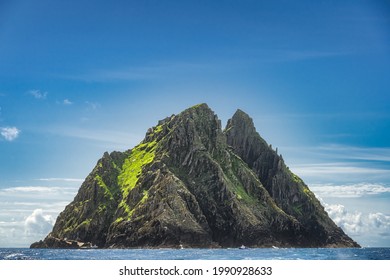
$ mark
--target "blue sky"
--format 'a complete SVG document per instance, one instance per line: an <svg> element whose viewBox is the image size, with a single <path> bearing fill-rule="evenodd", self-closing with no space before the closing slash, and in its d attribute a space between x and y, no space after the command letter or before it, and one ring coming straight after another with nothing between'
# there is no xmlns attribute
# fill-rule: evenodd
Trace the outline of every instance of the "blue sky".
<svg viewBox="0 0 390 280"><path fill-rule="evenodd" d="M165 117L198 103L207 102L225 124L238 107L251 115L260 134L281 153L291 169L304 179L320 198L333 219L356 240L365 246L390 246L390 4L386 1L228 1L3 1L0 7L0 247L26 247L33 241L43 238L50 230L57 215L73 198L81 183L105 151L126 150L142 140L147 129Z"/></svg>

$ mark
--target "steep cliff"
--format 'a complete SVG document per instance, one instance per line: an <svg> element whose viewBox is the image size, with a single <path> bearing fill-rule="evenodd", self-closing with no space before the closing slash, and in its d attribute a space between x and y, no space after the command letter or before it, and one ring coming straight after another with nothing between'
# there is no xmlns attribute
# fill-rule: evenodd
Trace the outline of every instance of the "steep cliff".
<svg viewBox="0 0 390 280"><path fill-rule="evenodd" d="M328 216L323 207L305 183L297 175L293 174L285 164L282 156L277 154L256 131L252 120L247 114L240 110L237 110L233 117L228 122L225 132L227 139L227 143L232 147L234 151L254 172L280 209L297 219L302 227L302 234L305 240L302 245L309 246L316 244L315 246L354 246L356 245Z"/></svg>
<svg viewBox="0 0 390 280"><path fill-rule="evenodd" d="M220 120L206 104L200 104L163 120L156 126L148 130L144 139L139 145L123 153L118 152L106 153L86 179L75 198L58 217L53 230L44 241L33 244L32 247L62 247L60 240L73 240L80 243L95 244L100 247L227 247L234 247L242 245L257 247L282 246L292 247L349 247L358 245L333 223L321 205L301 179L288 170L281 157L259 136L249 116L238 109L223 132Z"/></svg>

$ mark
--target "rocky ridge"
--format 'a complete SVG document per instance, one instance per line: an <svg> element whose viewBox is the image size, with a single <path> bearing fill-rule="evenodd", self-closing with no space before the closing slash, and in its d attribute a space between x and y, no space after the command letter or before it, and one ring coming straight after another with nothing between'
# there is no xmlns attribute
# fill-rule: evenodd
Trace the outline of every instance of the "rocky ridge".
<svg viewBox="0 0 390 280"><path fill-rule="evenodd" d="M94 244L101 248L179 247L237 247L242 245L254 247L358 247L359 245L350 238L330 219L322 206L302 180L288 169L282 157L267 144L256 131L252 119L245 113L238 109L223 131L219 119L206 104L200 104L158 122L156 126L148 130L143 141L130 151L105 153L83 183L74 199L58 217L51 233L42 241L32 244L34 248L63 247L65 241L69 244Z"/></svg>

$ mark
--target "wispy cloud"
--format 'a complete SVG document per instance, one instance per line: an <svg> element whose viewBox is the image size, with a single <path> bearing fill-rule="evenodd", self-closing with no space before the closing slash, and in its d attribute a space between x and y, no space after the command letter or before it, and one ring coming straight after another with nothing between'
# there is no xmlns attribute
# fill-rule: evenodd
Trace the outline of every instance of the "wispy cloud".
<svg viewBox="0 0 390 280"><path fill-rule="evenodd" d="M275 61L279 61L283 62L294 61L308 60L325 58L338 57L343 56L350 55L350 53L337 51L332 51L310 50L271 50L273 51L268 51L269 57L268 55L268 59L272 59Z"/></svg>
<svg viewBox="0 0 390 280"><path fill-rule="evenodd" d="M355 174L386 174L390 171L386 169L380 169L367 167L357 166L353 163L343 162L333 162L331 163L305 164L293 165L292 169L297 173L304 175L316 175L314 174L323 175L327 175L348 174L352 175Z"/></svg>
<svg viewBox="0 0 390 280"><path fill-rule="evenodd" d="M367 163L362 164L350 162L332 162L330 163L304 164L291 165L290 168L293 172L302 177L306 182L313 183L324 183L328 182L339 183L348 183L365 181L378 182L390 181L390 173L388 169Z"/></svg>
<svg viewBox="0 0 390 280"><path fill-rule="evenodd" d="M382 184L362 183L356 184L337 185L329 184L314 184L310 185L310 189L317 195L323 198L332 197L347 198L368 196L377 195L388 193L390 193L390 187Z"/></svg>
<svg viewBox="0 0 390 280"><path fill-rule="evenodd" d="M240 57L250 57L253 59L244 61L243 62L247 64L255 63L257 66L259 63L266 64L271 64L288 63L300 61L313 60L335 58L345 56L350 56L354 53L343 51L338 50L304 49L293 49L289 48L281 49L257 48L253 49L249 49L241 48L237 53L241 54Z"/></svg>
<svg viewBox="0 0 390 280"><path fill-rule="evenodd" d="M14 141L19 136L21 132L18 128L14 127L4 127L0 128L0 133L3 138L8 141Z"/></svg>
<svg viewBox="0 0 390 280"><path fill-rule="evenodd" d="M48 94L47 92L44 92L40 90L36 89L31 89L33 90L29 90L28 93L30 95L37 99L46 99L46 98Z"/></svg>
<svg viewBox="0 0 390 280"><path fill-rule="evenodd" d="M338 51L314 50L276 49L241 49L238 51L234 49L234 55L229 49L226 54L229 58L221 58L218 56L198 58L194 60L189 59L185 61L181 60L172 60L170 61L164 60L137 66L132 65L108 68L98 69L94 68L78 74L69 74L57 75L61 78L89 82L133 81L138 81L161 80L169 78L177 78L183 76L193 75L197 73L203 74L206 73L225 73L229 69L236 69L244 67L258 67L258 63L280 63L336 57L350 55L350 53Z"/></svg>
<svg viewBox="0 0 390 280"><path fill-rule="evenodd" d="M85 102L85 103L87 107L87 109L86 107L87 111L95 111L101 107L100 103L88 101Z"/></svg>
<svg viewBox="0 0 390 280"><path fill-rule="evenodd" d="M75 194L80 184L75 184L75 186L70 186L66 187L62 186L61 187L51 186L22 186L0 189L0 195L2 199L9 202L22 201L22 202L37 201L43 202L44 201L51 201L53 202L58 201L62 201L65 199L71 200Z"/></svg>
<svg viewBox="0 0 390 280"><path fill-rule="evenodd" d="M292 148L286 147L280 150L285 150L289 152L291 157L295 157L294 162L301 162L303 163L290 165L291 170L301 176L309 182L339 182L343 181L356 182L368 181L375 182L381 182L390 181L390 148L386 147L361 147L341 145L323 145L321 146L312 147Z"/></svg>
<svg viewBox="0 0 390 280"><path fill-rule="evenodd" d="M321 145L309 147L287 147L289 146L282 147L282 150L291 151L298 150L305 153L311 157L326 160L330 160L335 161L340 160L359 161L386 162L390 162L390 147L363 147L347 145L335 144L328 144L324 145ZM348 137L347 134L334 136L337 137Z"/></svg>
<svg viewBox="0 0 390 280"><path fill-rule="evenodd" d="M71 105L74 103L68 99L64 99L62 103L64 105Z"/></svg>
<svg viewBox="0 0 390 280"><path fill-rule="evenodd" d="M41 179L36 179L40 181L53 182L81 182L85 181L83 179L75 178L39 178Z"/></svg>
<svg viewBox="0 0 390 280"><path fill-rule="evenodd" d="M51 133L73 138L82 139L95 142L100 145L104 145L106 149L127 149L142 139L142 135L133 135L133 134L115 130L92 130L80 128L72 127L63 127L59 130L56 128L51 130Z"/></svg>
<svg viewBox="0 0 390 280"><path fill-rule="evenodd" d="M91 82L100 82L123 81L134 81L155 79L160 77L165 72L161 71L160 67L127 67L129 68L108 69L92 70L88 72L78 74L78 75L73 74L71 75L60 75L62 78L71 80Z"/></svg>
<svg viewBox="0 0 390 280"><path fill-rule="evenodd" d="M390 161L390 148L384 147L378 148L380 147L358 147L354 146L338 145L334 144L332 145L327 145L321 146L316 148L317 152L321 153L330 157L354 160L377 161Z"/></svg>
<svg viewBox="0 0 390 280"><path fill-rule="evenodd" d="M179 61L163 62L159 62L146 66L137 66L121 67L105 69L94 69L88 72L77 74L79 75L61 75L62 78L74 80L78 80L90 82L101 82L124 81L139 81L162 80L169 78L176 78L190 74L210 72L214 73L222 71L227 71L225 70L231 68L232 64L237 64L237 61L228 61L224 60L215 62L205 61L201 62L197 61L177 62Z"/></svg>
<svg viewBox="0 0 390 280"><path fill-rule="evenodd" d="M21 193L25 192L32 193L56 193L65 189L61 187L56 187L36 186L21 186L19 187L7 188L0 190L0 193Z"/></svg>

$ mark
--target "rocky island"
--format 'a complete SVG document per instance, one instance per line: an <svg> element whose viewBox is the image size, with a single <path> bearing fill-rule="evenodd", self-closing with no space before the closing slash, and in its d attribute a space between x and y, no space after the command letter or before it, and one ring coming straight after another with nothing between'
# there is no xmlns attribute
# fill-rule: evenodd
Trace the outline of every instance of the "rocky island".
<svg viewBox="0 0 390 280"><path fill-rule="evenodd" d="M221 122L207 104L200 104L158 122L156 126L148 130L144 139L139 145L125 152L106 152L82 184L75 198L58 217L52 231L44 240L32 244L30 248L88 248L93 245L102 248L173 248L186 247L195 248L238 247L242 245L250 247L360 247L331 220L321 204L303 181L289 170L282 157L258 134L250 117L239 109L228 122L226 128L222 129Z"/></svg>

